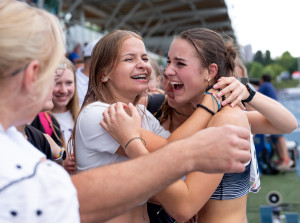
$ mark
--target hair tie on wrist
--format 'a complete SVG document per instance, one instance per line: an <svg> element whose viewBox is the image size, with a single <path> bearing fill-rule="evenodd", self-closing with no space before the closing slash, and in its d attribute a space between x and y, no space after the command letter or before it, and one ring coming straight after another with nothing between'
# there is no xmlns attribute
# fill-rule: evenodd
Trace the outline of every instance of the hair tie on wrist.
<svg viewBox="0 0 300 223"><path fill-rule="evenodd" d="M146 149L148 148L146 144L146 142L143 138L139 137L134 137L132 138L128 141L124 147L124 151L125 151L127 147L130 143L131 142L136 139L140 139L143 143Z"/></svg>
<svg viewBox="0 0 300 223"><path fill-rule="evenodd" d="M210 114L214 115L216 113L205 106L201 104L197 104L197 107L200 107L204 109L210 113Z"/></svg>

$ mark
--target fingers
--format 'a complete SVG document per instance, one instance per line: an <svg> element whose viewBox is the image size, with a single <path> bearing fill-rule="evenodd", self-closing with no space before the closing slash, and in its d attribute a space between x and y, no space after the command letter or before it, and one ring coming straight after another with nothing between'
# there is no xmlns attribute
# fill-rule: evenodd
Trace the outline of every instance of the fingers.
<svg viewBox="0 0 300 223"><path fill-rule="evenodd" d="M133 118L140 118L140 115L136 107L131 103L129 103L128 107L130 111Z"/></svg>
<svg viewBox="0 0 300 223"><path fill-rule="evenodd" d="M243 110L246 110L246 107L240 102L236 104Z"/></svg>
<svg viewBox="0 0 300 223"><path fill-rule="evenodd" d="M234 134L236 134L238 137L249 141L250 139L250 131L247 129L243 127L231 125L225 125L219 128L226 128L222 131L228 132Z"/></svg>
<svg viewBox="0 0 300 223"><path fill-rule="evenodd" d="M226 100L223 101L222 104L224 107L227 104L231 104L231 107L233 107L241 102L241 100L245 98L246 91L247 91L245 86L239 81L234 77L221 77L214 86L215 89L221 88L222 89L218 94L218 96L226 95Z"/></svg>

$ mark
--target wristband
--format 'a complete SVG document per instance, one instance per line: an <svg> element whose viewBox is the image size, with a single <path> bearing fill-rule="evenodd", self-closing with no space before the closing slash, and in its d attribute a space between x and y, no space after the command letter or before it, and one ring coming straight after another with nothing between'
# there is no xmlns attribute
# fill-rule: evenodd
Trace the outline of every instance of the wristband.
<svg viewBox="0 0 300 223"><path fill-rule="evenodd" d="M62 147L60 147L60 151L58 155L59 156L54 157L54 161L56 161L65 160L66 158L66 152L64 148Z"/></svg>
<svg viewBox="0 0 300 223"><path fill-rule="evenodd" d="M139 137L134 137L130 139L126 144L124 148L124 152L125 151L127 147L130 143L131 142L136 139L140 139L143 143L146 149L148 148L146 144L146 142L143 138Z"/></svg>

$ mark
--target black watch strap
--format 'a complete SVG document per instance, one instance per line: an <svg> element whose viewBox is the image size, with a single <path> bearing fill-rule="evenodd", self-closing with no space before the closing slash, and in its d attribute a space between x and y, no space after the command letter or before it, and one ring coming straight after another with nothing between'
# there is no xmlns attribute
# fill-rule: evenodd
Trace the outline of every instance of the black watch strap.
<svg viewBox="0 0 300 223"><path fill-rule="evenodd" d="M248 84L247 82L246 87L249 93L249 97L246 99L241 101L244 106L246 105L244 103L248 102L247 103L251 101L256 93L256 89L249 83Z"/></svg>

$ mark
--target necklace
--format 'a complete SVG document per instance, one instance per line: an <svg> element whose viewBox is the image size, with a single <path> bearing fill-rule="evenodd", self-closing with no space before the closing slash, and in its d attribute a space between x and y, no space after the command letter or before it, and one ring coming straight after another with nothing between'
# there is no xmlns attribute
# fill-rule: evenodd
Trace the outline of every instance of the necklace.
<svg viewBox="0 0 300 223"><path fill-rule="evenodd" d="M190 117L190 115L187 115L179 112L175 109L173 107L173 111L179 115L186 117Z"/></svg>

